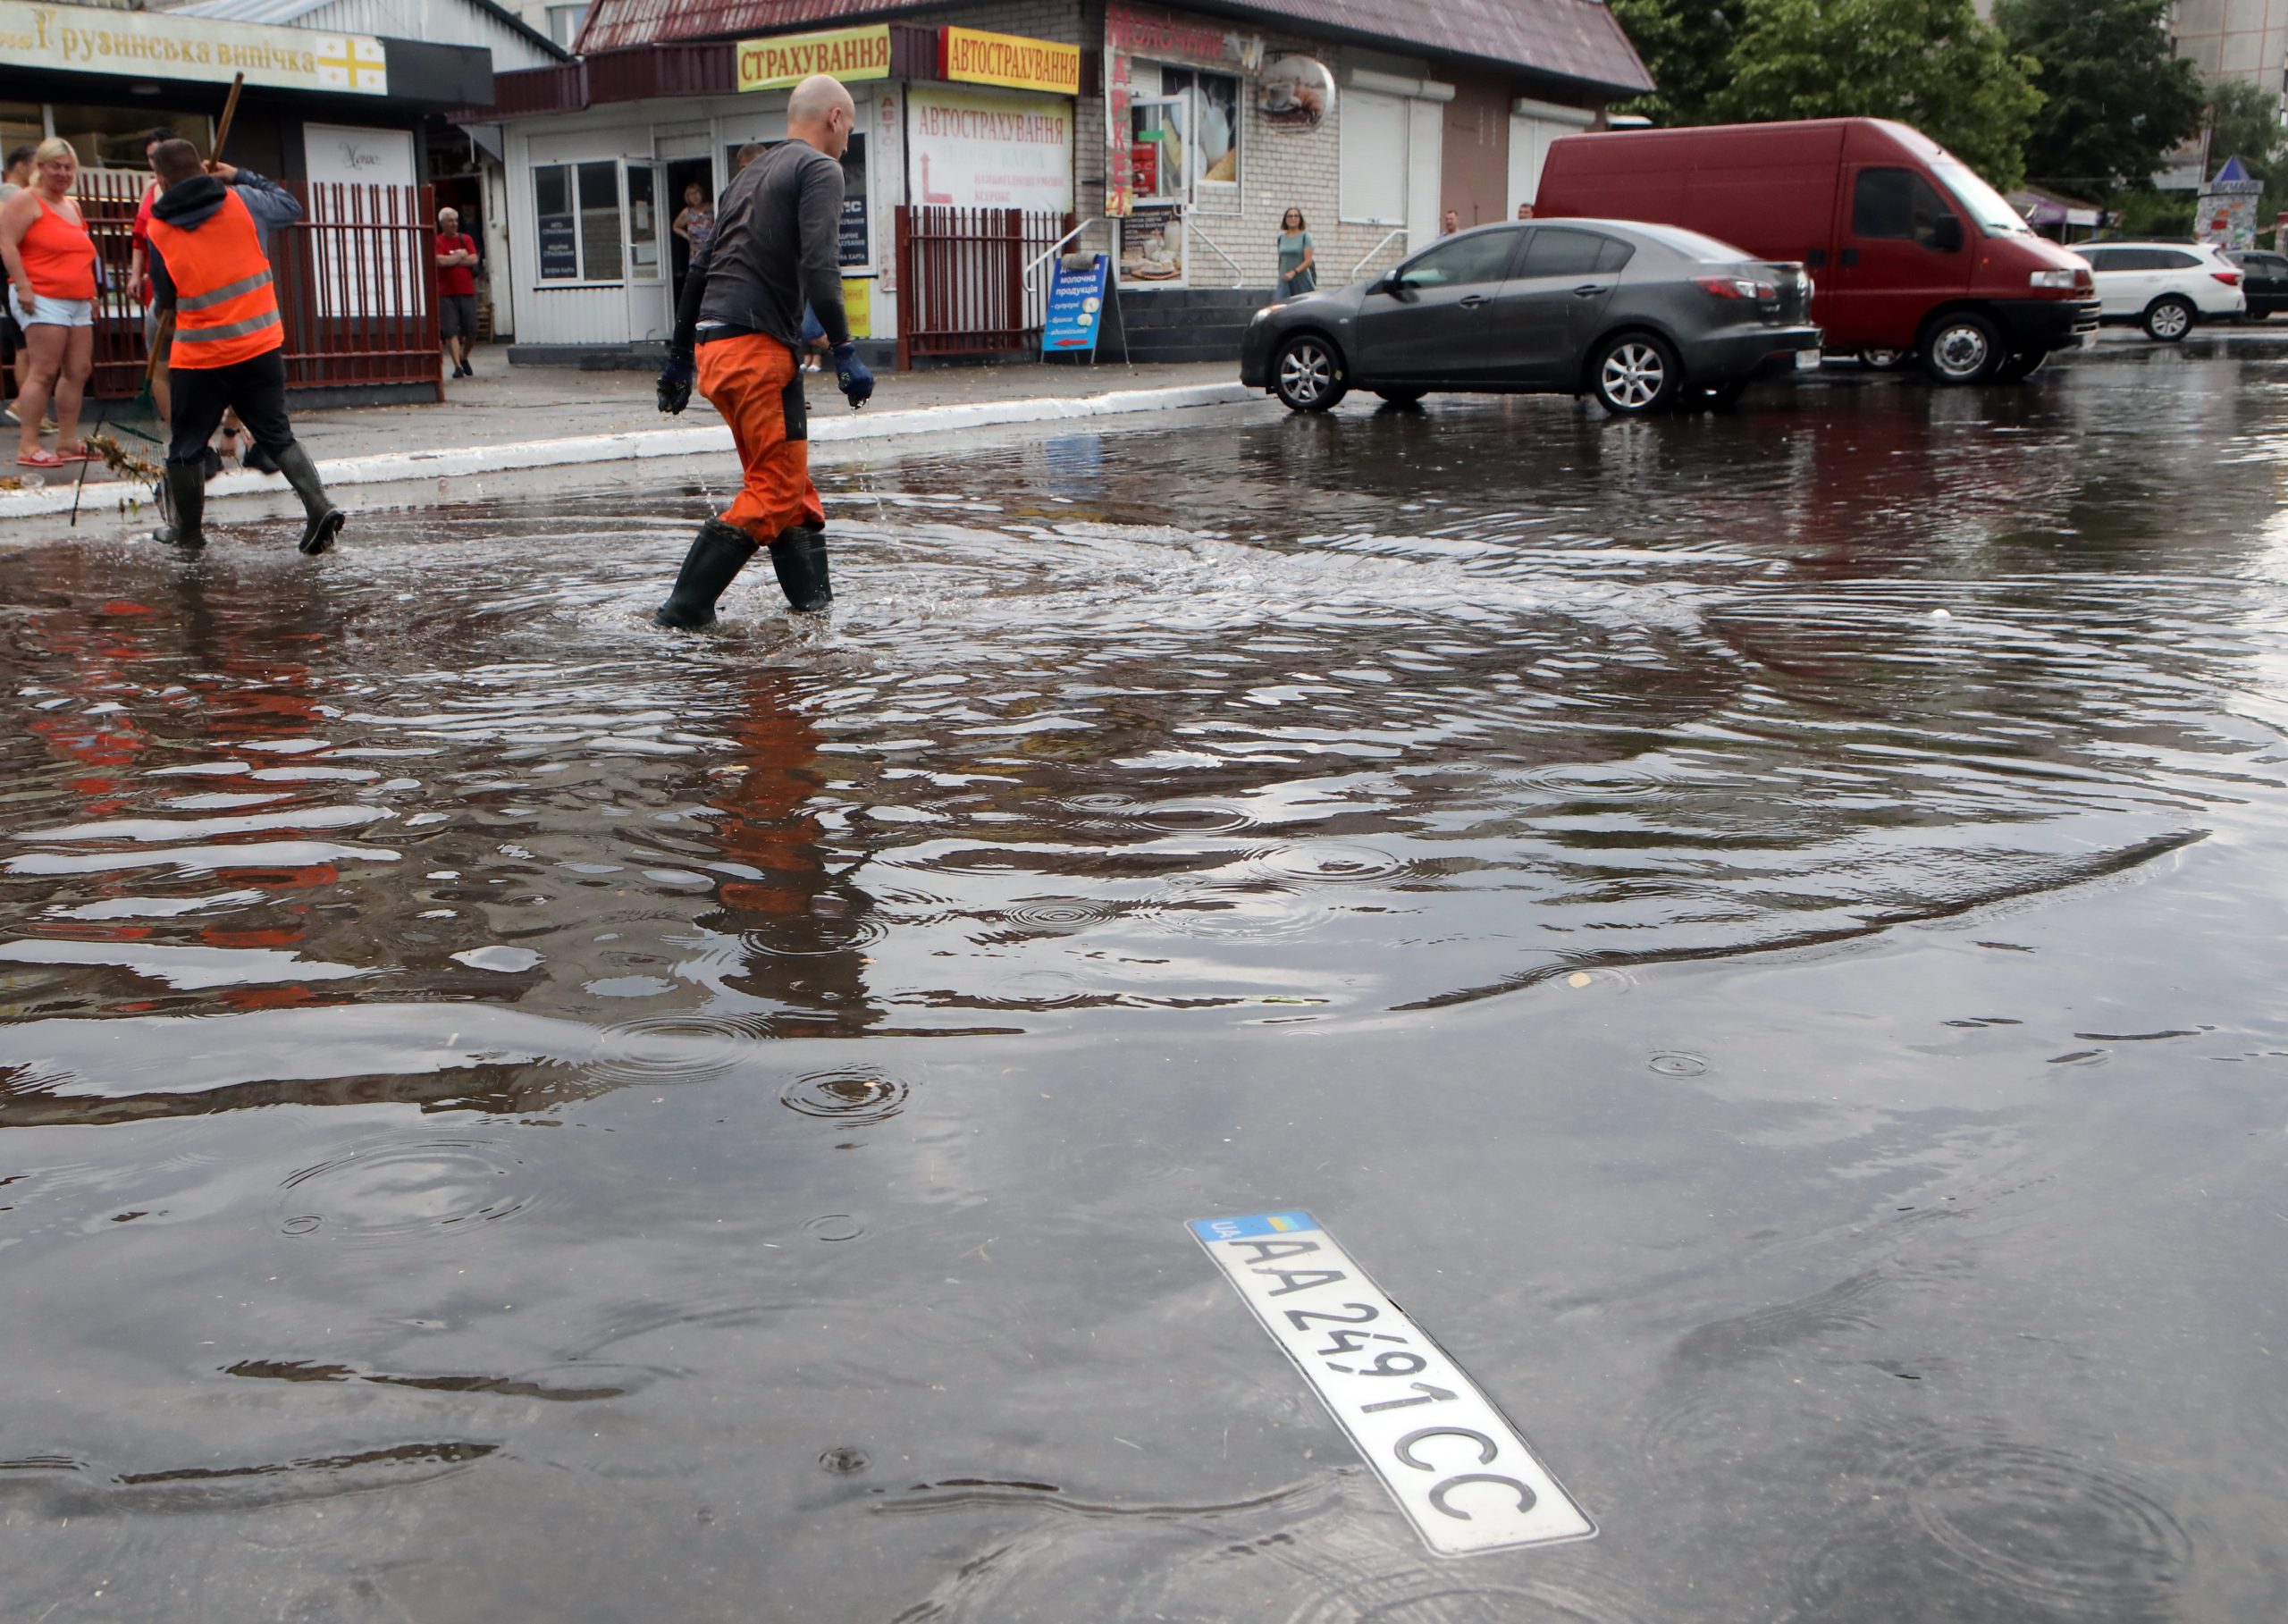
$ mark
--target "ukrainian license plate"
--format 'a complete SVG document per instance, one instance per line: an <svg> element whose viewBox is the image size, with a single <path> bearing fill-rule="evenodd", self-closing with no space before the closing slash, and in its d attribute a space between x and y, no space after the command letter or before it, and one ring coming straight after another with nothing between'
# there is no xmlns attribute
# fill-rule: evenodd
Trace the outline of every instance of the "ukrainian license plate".
<svg viewBox="0 0 2288 1624"><path fill-rule="evenodd" d="M1451 1556L1590 1537L1596 1527L1533 1453L1519 1434L1443 1351L1412 1322L1306 1211L1192 1221L1190 1228L1333 1414L1434 1554Z"/></svg>
<svg viewBox="0 0 2288 1624"><path fill-rule="evenodd" d="M1796 370L1805 372L1818 370L1821 363L1821 352L1815 348L1798 350L1796 355L1795 365Z"/></svg>

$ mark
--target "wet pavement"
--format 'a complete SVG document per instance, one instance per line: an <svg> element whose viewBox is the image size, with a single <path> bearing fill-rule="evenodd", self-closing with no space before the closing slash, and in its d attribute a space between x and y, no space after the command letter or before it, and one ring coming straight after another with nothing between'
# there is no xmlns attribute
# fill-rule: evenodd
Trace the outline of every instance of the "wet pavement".
<svg viewBox="0 0 2288 1624"><path fill-rule="evenodd" d="M9 729L0 839L0 1619L1509 1621L2258 1620L2286 1612L2288 1029L2277 999L2288 698L2288 394L2262 361L2090 360L2024 390L1940 394L1886 378L1769 397L1745 413L1627 423L1547 400L1291 420L1252 409L873 452L826 468L839 605L798 627L751 571L719 635L673 639L644 625L722 469L578 474L528 501L370 512L315 567L278 530L231 522L196 563L117 540L0 552ZM1583 1544L1436 1559L1187 1229L1186 1219L1307 1207L1507 1413L1602 1529Z"/></svg>

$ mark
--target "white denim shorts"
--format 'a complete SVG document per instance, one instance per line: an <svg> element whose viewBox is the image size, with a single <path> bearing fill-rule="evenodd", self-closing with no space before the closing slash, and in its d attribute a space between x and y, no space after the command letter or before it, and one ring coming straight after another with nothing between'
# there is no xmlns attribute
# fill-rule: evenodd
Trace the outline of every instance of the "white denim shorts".
<svg viewBox="0 0 2288 1624"><path fill-rule="evenodd" d="M35 294L28 309L13 283L9 290L9 307L19 324L28 328L36 324L48 324L67 327L91 327L94 324L94 300L88 299L53 299Z"/></svg>

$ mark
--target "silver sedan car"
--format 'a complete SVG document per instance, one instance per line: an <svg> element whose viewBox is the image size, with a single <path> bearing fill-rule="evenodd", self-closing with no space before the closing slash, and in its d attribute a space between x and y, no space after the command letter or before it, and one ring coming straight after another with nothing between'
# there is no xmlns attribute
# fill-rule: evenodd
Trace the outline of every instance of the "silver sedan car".
<svg viewBox="0 0 2288 1624"><path fill-rule="evenodd" d="M1294 411L1325 411L1354 387L1406 404L1436 391L1590 393L1615 415L1640 415L1682 405L1729 403L1756 377L1817 367L1822 332L1809 319L1813 284L1800 265L1760 262L1734 246L1679 228L1629 221L1570 220L1493 224L1450 236L1376 278L1271 305L1256 316L1242 342L1241 383L1274 393Z"/></svg>

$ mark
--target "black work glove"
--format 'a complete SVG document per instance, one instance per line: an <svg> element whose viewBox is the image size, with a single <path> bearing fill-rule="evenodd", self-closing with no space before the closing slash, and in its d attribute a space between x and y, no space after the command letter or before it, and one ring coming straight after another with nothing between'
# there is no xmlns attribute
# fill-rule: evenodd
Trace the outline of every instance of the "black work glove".
<svg viewBox="0 0 2288 1624"><path fill-rule="evenodd" d="M693 352L687 349L673 350L657 380L656 400L659 411L667 415L680 415L688 406L695 379L695 364Z"/></svg>
<svg viewBox="0 0 2288 1624"><path fill-rule="evenodd" d="M854 408L861 408L872 394L875 385L873 374L857 355L854 343L846 342L834 348L833 353L837 385Z"/></svg>

